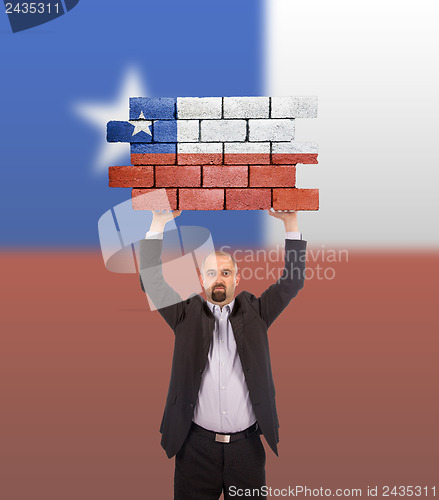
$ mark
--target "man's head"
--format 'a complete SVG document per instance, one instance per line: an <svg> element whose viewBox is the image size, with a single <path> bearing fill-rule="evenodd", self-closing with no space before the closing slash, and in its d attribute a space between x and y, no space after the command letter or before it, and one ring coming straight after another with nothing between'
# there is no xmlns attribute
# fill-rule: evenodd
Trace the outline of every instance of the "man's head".
<svg viewBox="0 0 439 500"><path fill-rule="evenodd" d="M204 260L201 267L199 279L201 284L205 290L207 298L210 302L222 306L228 304L233 300L235 293L235 289L240 280L240 275L238 274L236 261L229 253L221 251L217 251L208 255Z"/></svg>

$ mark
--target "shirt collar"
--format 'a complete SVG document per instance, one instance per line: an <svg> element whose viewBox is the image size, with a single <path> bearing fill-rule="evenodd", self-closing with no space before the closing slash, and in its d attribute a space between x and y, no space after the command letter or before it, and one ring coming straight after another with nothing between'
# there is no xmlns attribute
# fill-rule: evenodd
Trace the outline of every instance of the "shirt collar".
<svg viewBox="0 0 439 500"><path fill-rule="evenodd" d="M230 303L222 307L229 308L229 313L231 313L233 309L235 301L235 299L233 299ZM212 313L213 313L214 307L217 306L218 308L221 307L216 304L211 303L210 301L206 300L206 302L208 306Z"/></svg>

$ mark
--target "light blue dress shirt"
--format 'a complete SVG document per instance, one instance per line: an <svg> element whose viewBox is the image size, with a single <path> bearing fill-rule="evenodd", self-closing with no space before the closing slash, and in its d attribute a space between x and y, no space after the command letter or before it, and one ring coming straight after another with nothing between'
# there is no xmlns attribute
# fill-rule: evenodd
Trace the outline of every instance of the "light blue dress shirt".
<svg viewBox="0 0 439 500"><path fill-rule="evenodd" d="M209 349L207 365L204 371L195 408L193 421L202 427L216 432L227 433L239 432L251 426L256 420L249 394L229 317L233 309L235 300L222 307L207 301L207 305L215 316L215 325L211 344Z"/></svg>

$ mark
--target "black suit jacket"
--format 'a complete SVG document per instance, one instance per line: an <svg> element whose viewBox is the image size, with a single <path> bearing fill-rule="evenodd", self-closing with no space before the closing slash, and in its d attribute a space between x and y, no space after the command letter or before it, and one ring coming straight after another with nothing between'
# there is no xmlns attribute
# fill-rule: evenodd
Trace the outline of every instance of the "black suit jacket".
<svg viewBox="0 0 439 500"><path fill-rule="evenodd" d="M140 275L143 287L163 317L175 333L175 342L171 376L165 409L160 429L162 436L161 444L170 459L179 451L189 432L199 391L202 375L206 365L214 327L214 317L205 301L200 295L196 294L183 301L176 291L166 283L162 275L161 262L162 239L147 239L140 241ZM304 285L306 242L302 240L285 240L285 266L281 278L258 297L244 290L236 296L233 310L229 317L249 392L251 403L261 431L270 446L277 455L278 429L279 425L275 401L275 389L271 369L267 329ZM162 307L163 304L173 304Z"/></svg>

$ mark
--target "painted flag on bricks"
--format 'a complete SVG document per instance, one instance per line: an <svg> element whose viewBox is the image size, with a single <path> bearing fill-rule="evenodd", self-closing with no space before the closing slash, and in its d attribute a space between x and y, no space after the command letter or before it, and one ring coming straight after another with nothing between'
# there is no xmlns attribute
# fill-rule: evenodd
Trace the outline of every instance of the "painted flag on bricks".
<svg viewBox="0 0 439 500"><path fill-rule="evenodd" d="M107 125L107 141L130 143L132 165L109 167L109 187L132 187L133 207L139 209L227 210L257 210L273 208L280 210L318 210L318 189L301 189L296 187L296 164L317 164L318 147L315 143L295 141L296 120L302 118L315 118L317 114L317 97L261 97L246 96L242 97L186 97L170 98L130 97L129 121L110 121ZM167 190L168 199L165 207L151 193L158 188Z"/></svg>

